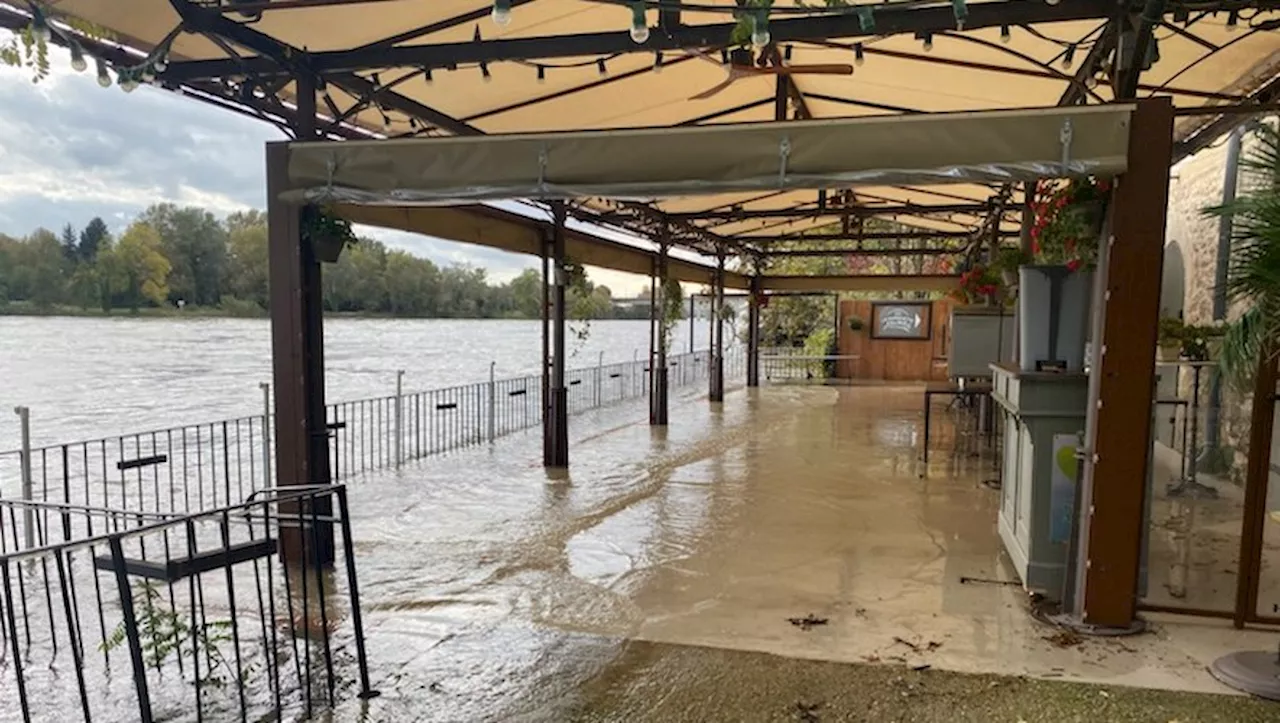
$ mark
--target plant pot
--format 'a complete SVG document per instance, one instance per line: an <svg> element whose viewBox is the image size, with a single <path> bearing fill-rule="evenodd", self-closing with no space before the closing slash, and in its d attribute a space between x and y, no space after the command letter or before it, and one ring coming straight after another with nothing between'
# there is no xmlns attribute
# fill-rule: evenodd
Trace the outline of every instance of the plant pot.
<svg viewBox="0 0 1280 723"><path fill-rule="evenodd" d="M1174 344L1172 345L1162 345L1158 346L1158 360L1165 362L1174 362L1179 360L1180 352L1180 345Z"/></svg>
<svg viewBox="0 0 1280 723"><path fill-rule="evenodd" d="M314 255L318 261L328 263L337 263L346 244L344 239L335 235L321 233L310 237L310 241Z"/></svg>
<svg viewBox="0 0 1280 723"><path fill-rule="evenodd" d="M1020 268L1018 309L1020 365L1023 371L1059 370L1082 373L1093 285L1093 273L1089 271L1072 271L1064 266L1025 266Z"/></svg>

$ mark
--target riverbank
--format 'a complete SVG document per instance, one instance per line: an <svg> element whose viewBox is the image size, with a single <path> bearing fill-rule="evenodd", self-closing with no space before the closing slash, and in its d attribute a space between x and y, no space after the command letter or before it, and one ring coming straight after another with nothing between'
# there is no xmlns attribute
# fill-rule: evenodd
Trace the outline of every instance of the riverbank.
<svg viewBox="0 0 1280 723"><path fill-rule="evenodd" d="M182 308L172 307L142 307L136 310L126 309L114 309L107 311L100 308L85 308L63 305L38 306L24 301L0 305L0 316L66 317L83 318L156 318L171 319L194 318L268 319L267 312L254 305L236 305L227 307L187 306ZM328 311L324 314L328 318L366 319L428 319L461 318L518 320L534 320L524 316L486 317L425 317L374 312L339 312Z"/></svg>

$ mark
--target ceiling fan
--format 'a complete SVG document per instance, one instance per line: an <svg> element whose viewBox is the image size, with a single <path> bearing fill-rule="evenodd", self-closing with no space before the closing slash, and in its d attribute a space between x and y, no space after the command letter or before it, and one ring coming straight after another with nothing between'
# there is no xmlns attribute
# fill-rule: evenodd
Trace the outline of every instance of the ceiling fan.
<svg viewBox="0 0 1280 723"><path fill-rule="evenodd" d="M854 66L847 64L768 65L763 54L759 63L755 62L751 50L739 48L729 52L727 63L722 63L699 51L694 51L699 57L718 66L727 68L728 74L726 80L691 97L690 100L707 99L723 91L735 82L743 78L755 76L832 75L851 75L854 71Z"/></svg>

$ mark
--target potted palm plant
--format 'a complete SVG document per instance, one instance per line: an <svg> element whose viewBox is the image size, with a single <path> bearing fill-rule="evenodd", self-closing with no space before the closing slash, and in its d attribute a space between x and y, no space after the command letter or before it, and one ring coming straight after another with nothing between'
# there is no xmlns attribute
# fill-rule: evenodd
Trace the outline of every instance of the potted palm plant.
<svg viewBox="0 0 1280 723"><path fill-rule="evenodd" d="M1237 388L1249 388L1260 361L1280 352L1280 182L1280 135L1267 123L1255 126L1253 148L1241 158L1239 188L1246 189L1231 202L1204 210L1207 214L1230 219L1232 226L1225 290L1229 303L1245 307L1245 311L1225 326L1220 361L1221 373ZM1280 659L1272 649L1234 652L1216 660L1209 668L1214 676L1231 687L1270 699L1280 699ZM1254 399L1254 404L1272 405L1270 399Z"/></svg>

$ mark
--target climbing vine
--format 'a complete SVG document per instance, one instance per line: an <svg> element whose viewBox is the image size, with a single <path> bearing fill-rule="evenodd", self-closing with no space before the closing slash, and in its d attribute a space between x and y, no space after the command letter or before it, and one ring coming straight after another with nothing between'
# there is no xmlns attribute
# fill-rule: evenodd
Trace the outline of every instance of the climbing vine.
<svg viewBox="0 0 1280 723"><path fill-rule="evenodd" d="M661 284L661 304L660 311L665 331L662 341L664 352L669 353L674 336L676 323L684 318L684 301L683 288L678 280L668 276Z"/></svg>
<svg viewBox="0 0 1280 723"><path fill-rule="evenodd" d="M203 675L196 684L221 686L227 682L226 675L234 676L234 670L220 649L221 644L232 641L230 620L206 621L194 627L194 648L193 644L193 623L169 607L163 598L160 586L149 581L142 581L134 585L134 596L140 607L137 623L144 661L148 666L159 668L172 656L187 657L203 656L206 664L202 671ZM127 639L127 630L122 620L99 646L101 651L108 652L123 646Z"/></svg>

